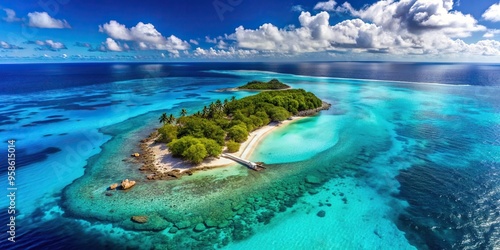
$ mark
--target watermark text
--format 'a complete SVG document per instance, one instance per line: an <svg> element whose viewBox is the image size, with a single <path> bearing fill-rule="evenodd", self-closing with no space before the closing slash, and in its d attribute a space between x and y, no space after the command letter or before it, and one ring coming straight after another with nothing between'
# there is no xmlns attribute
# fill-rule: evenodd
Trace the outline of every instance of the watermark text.
<svg viewBox="0 0 500 250"><path fill-rule="evenodd" d="M8 184L7 189L7 196L9 207L8 205L7 212L9 215L9 221L7 225L8 230L7 232L8 236L8 240L15 243L16 231L16 222L15 224L16 216L16 190L17 192L15 173L16 175L16 153L15 140L10 140L6 142L8 142L7 153L8 160L7 171L8 174L7 177Z"/></svg>

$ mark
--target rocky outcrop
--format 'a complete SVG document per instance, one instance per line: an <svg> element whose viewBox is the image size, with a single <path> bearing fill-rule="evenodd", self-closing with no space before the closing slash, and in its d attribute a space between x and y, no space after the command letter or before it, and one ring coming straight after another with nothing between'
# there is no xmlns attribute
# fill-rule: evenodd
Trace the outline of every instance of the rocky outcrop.
<svg viewBox="0 0 500 250"><path fill-rule="evenodd" d="M305 182L311 184L320 184L321 182L321 180L317 177L313 175L307 175L305 179Z"/></svg>
<svg viewBox="0 0 500 250"><path fill-rule="evenodd" d="M112 184L111 184L109 188L111 190L115 190L118 186L118 184L116 183Z"/></svg>
<svg viewBox="0 0 500 250"><path fill-rule="evenodd" d="M134 181L130 181L127 179L126 179L122 181L121 186L123 190L125 190L129 189L135 185L137 183Z"/></svg>
<svg viewBox="0 0 500 250"><path fill-rule="evenodd" d="M168 172L166 172L166 175L173 177L178 179L178 178L182 177L182 174L179 169L175 169L173 170L172 170Z"/></svg>
<svg viewBox="0 0 500 250"><path fill-rule="evenodd" d="M135 157L140 157L140 154L138 153L134 153L130 156Z"/></svg>
<svg viewBox="0 0 500 250"><path fill-rule="evenodd" d="M310 116L314 115L320 111L323 110L329 110L331 106L331 104L326 102L322 102L322 106L318 108L314 109L312 109L300 111L297 114L297 116Z"/></svg>
<svg viewBox="0 0 500 250"><path fill-rule="evenodd" d="M146 216L132 216L131 219L134 222L141 224L146 223L148 221L148 217Z"/></svg>

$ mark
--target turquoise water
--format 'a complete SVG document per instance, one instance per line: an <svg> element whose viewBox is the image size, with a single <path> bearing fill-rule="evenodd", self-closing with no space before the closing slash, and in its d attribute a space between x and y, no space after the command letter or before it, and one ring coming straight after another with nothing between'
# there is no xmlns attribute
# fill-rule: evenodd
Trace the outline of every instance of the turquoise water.
<svg viewBox="0 0 500 250"><path fill-rule="evenodd" d="M246 240L229 245L226 249L253 249L257 246L267 249L403 249L416 249L409 244L404 235L394 224L390 215L394 213L387 199L382 197L370 187L354 178L350 178L338 179L327 182L316 195L308 194L299 200L297 205L289 211L279 215L269 224L258 228L256 235ZM325 217L317 217L318 211L325 211ZM347 204L342 200L345 196L347 200Z"/></svg>
<svg viewBox="0 0 500 250"><path fill-rule="evenodd" d="M57 248L67 243L79 249L90 244L103 248L126 244L132 248L167 247L176 249L224 247L228 249L332 249L379 249L472 248L476 244L491 246L499 242L498 228L498 178L485 179L484 174L497 176L500 152L498 87L360 80L302 76L256 71L210 71L221 75L211 78L161 78L120 81L104 86L87 86L41 93L30 97L26 101L39 99L47 102L36 106L24 107L19 111L20 125L31 124L55 115L64 120L33 126L19 126L18 146L31 155L52 144L60 150L46 155L48 160L29 164L18 169L20 219L27 225L20 231L21 235L43 235L45 229L54 239L65 238L64 244L41 240L41 246ZM216 92L217 89L234 87L253 79L267 80L276 77L295 88L305 88L333 105L330 110L279 128L262 141L250 159L268 163L266 171L256 173L238 165L201 173L172 182L147 182L136 164L127 160L138 144L157 124L157 117L164 112L177 114L182 107L194 112L213 100L249 95L253 92ZM128 192L114 192L112 196L105 196L108 185L126 178L138 180L138 185ZM207 228L201 232L192 231L195 225L208 219L228 226ZM140 227L129 220L132 215L149 215L152 222ZM180 221L189 221L192 225L175 233L168 232ZM450 203L441 202L440 196L458 193L454 188L463 191L462 198L450 197ZM425 218L420 208L430 209L436 216ZM76 96L82 97L66 105L59 102ZM482 192L473 193L471 187L479 183ZM459 183L451 187L454 175L461 178ZM472 213L473 223L463 218ZM0 131L1 138L6 138L8 133ZM470 181L461 171L475 178ZM324 210L324 218L316 215ZM451 211L449 216L440 207ZM461 203L478 204L467 207ZM437 196L425 196L435 191ZM453 218L443 222L443 217Z"/></svg>

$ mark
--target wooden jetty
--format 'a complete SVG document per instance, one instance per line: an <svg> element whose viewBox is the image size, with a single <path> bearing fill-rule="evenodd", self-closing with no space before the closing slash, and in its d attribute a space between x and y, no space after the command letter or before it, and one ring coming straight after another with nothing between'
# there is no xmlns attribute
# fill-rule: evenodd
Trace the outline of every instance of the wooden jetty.
<svg viewBox="0 0 500 250"><path fill-rule="evenodd" d="M264 169L263 164L261 163L256 162L252 162L234 155L226 153L223 153L222 156L226 158L230 159L236 162L246 166L251 169L257 171Z"/></svg>

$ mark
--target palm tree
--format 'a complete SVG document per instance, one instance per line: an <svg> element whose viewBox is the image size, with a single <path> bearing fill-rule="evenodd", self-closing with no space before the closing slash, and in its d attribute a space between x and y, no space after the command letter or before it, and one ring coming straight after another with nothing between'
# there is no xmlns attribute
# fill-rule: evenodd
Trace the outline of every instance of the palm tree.
<svg viewBox="0 0 500 250"><path fill-rule="evenodd" d="M180 117L183 117L187 115L187 113L186 109L183 108L181 111L180 115L182 116Z"/></svg>
<svg viewBox="0 0 500 250"><path fill-rule="evenodd" d="M204 106L202 113L202 117L204 117L205 118L208 114L208 110L207 106Z"/></svg>
<svg viewBox="0 0 500 250"><path fill-rule="evenodd" d="M236 99L236 97L234 96L231 97L231 102L234 102Z"/></svg>
<svg viewBox="0 0 500 250"><path fill-rule="evenodd" d="M175 123L176 119L173 115L174 114L169 114L171 115L167 118L167 122L170 124L171 124Z"/></svg>
<svg viewBox="0 0 500 250"><path fill-rule="evenodd" d="M213 102L209 105L208 110L208 118L214 118L214 117L216 113L216 107L214 103Z"/></svg>
<svg viewBox="0 0 500 250"><path fill-rule="evenodd" d="M224 112L224 105L218 98L215 103L215 111L214 116L216 116L216 118L221 118L219 117L223 116Z"/></svg>
<svg viewBox="0 0 500 250"><path fill-rule="evenodd" d="M167 113L163 113L159 118L159 122L164 124L164 125L168 122L168 118L166 114Z"/></svg>
<svg viewBox="0 0 500 250"><path fill-rule="evenodd" d="M229 103L228 99L225 99L223 103L223 113L227 115L229 114L228 103Z"/></svg>
<svg viewBox="0 0 500 250"><path fill-rule="evenodd" d="M223 105L222 103L218 98L215 103L215 107L217 111L217 112L222 111Z"/></svg>

